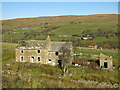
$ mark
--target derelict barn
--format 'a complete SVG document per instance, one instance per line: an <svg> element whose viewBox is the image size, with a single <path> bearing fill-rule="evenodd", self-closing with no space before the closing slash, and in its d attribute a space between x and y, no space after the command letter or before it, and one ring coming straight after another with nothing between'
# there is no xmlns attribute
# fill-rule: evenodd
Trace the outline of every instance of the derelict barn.
<svg viewBox="0 0 120 90"><path fill-rule="evenodd" d="M109 69L113 68L112 56L107 56L101 53L99 54L101 55L93 55L83 54L79 55L81 59L81 57L84 58L84 57L88 58L86 57L94 59L98 59L99 60L94 60L80 61L74 61L71 63L75 66L79 66L83 65L84 67L84 65L89 66L91 66L95 68L95 67L98 68L96 67L104 68L105 70L105 68Z"/></svg>

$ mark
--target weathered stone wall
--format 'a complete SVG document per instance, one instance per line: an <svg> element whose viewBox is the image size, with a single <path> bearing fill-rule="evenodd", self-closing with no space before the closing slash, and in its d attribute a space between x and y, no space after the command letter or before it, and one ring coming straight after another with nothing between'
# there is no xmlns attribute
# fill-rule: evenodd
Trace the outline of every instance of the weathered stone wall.
<svg viewBox="0 0 120 90"><path fill-rule="evenodd" d="M101 53L100 56L100 67L104 67L105 65L106 62L107 64L107 68L112 68L113 63L112 62L112 56L107 56Z"/></svg>
<svg viewBox="0 0 120 90"><path fill-rule="evenodd" d="M49 61L45 61L47 62L45 63L53 66L56 66L58 63L58 59L59 61L58 55L55 55L56 52L50 52L46 53L48 54L48 59L47 60ZM51 63L50 64L49 59L51 59ZM59 55L59 52L58 53Z"/></svg>
<svg viewBox="0 0 120 90"><path fill-rule="evenodd" d="M106 61L107 65L107 68L112 68L112 60L100 60L100 67L104 68L104 64Z"/></svg>
<svg viewBox="0 0 120 90"><path fill-rule="evenodd" d="M101 68L105 68L105 66L108 68L112 68L113 65L112 60L112 56L107 56L101 53L99 54L101 55L97 55L87 54L82 54L82 53L78 55L80 59L81 58L88 58L95 59L99 59L100 62L100 66ZM106 66L105 64L106 62Z"/></svg>
<svg viewBox="0 0 120 90"><path fill-rule="evenodd" d="M38 54L36 49L31 50L33 49L27 49L23 50L23 52L22 54L20 49L16 49L16 61L19 62L27 62L35 63L48 64L54 66L56 66L58 64L59 56L61 53L62 52L58 52L58 55L54 54L57 52L49 52L46 50L40 49L40 54L39 52ZM34 61L32 62L31 61L30 57L31 59L31 56L34 56ZM22 61L20 59L21 56L25 57L24 58L24 60ZM40 56L40 61L38 61L38 56ZM51 61L49 61L50 58Z"/></svg>
<svg viewBox="0 0 120 90"><path fill-rule="evenodd" d="M18 62L31 62L31 56L35 56L34 57L33 63L39 63L46 64L46 58L47 60L46 53L47 55L47 50L42 50L41 48L40 53L36 52L38 51L34 49L33 51L32 49L26 50L28 49L23 50L23 52L22 54L20 49L16 49L16 61ZM24 60L22 61L20 59L21 56L25 57L24 58ZM40 56L40 61L38 61L38 56Z"/></svg>

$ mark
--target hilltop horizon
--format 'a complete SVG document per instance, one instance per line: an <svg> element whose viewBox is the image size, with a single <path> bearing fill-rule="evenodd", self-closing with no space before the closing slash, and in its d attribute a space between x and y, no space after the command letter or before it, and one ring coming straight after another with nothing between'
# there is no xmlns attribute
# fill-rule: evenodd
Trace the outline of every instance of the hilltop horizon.
<svg viewBox="0 0 120 90"><path fill-rule="evenodd" d="M87 16L100 15L120 15L118 14L112 13L114 14L93 14L81 15L73 15L75 14L71 15L61 15L49 16L42 16L30 17L24 17L16 18L4 19L0 20L1 21L11 20L20 19L31 19L36 18L49 17L60 17L64 16L62 17L67 16Z"/></svg>

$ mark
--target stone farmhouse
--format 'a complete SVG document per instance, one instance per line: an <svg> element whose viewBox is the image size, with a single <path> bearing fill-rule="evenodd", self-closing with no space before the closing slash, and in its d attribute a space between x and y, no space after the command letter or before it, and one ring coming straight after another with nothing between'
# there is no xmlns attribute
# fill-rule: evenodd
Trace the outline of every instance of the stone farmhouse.
<svg viewBox="0 0 120 90"><path fill-rule="evenodd" d="M16 62L28 62L35 63L48 64L54 66L56 66L60 64L62 60L59 59L59 57L62 53L64 47L65 47L70 50L71 59L69 63L72 65L73 55L73 50L72 43L70 42L55 42L51 41L49 35L46 40L27 40L25 41L25 45L22 45L16 48Z"/></svg>

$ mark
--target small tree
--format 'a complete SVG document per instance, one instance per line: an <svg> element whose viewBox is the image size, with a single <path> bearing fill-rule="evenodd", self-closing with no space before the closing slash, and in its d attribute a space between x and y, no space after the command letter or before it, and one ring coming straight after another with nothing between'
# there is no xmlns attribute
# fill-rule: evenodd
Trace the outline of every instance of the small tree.
<svg viewBox="0 0 120 90"><path fill-rule="evenodd" d="M62 47L62 53L63 54L59 55L59 59L62 60L61 65L62 66L60 66L62 71L62 75L66 75L65 74L68 70L68 68L71 63L72 58L70 52L70 51L67 47L66 45L66 47Z"/></svg>
<svg viewBox="0 0 120 90"><path fill-rule="evenodd" d="M78 44L78 40L75 38L72 39L73 48L77 48L76 47Z"/></svg>

